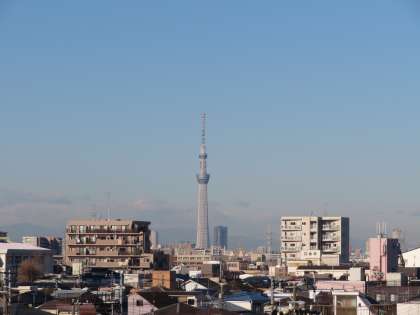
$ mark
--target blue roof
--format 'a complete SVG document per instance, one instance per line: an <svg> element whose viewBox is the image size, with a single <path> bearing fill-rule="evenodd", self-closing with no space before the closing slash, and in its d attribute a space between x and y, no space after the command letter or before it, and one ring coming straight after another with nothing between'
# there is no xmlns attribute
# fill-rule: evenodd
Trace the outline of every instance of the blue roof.
<svg viewBox="0 0 420 315"><path fill-rule="evenodd" d="M266 296L260 293L256 292L242 292L227 296L223 299L226 301L250 301L250 300L254 302L268 302L269 298Z"/></svg>

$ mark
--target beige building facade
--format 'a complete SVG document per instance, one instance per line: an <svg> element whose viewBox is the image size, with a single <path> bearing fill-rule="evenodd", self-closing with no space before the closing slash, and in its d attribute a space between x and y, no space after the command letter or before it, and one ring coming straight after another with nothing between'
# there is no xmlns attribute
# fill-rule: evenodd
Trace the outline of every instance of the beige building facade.
<svg viewBox="0 0 420 315"><path fill-rule="evenodd" d="M338 265L348 263L349 259L349 218L345 217L338 217L296 216L286 216L281 218L281 225L280 229L281 241L281 257L284 264L291 265L303 265L307 264L320 265Z"/></svg>
<svg viewBox="0 0 420 315"><path fill-rule="evenodd" d="M153 261L153 255L150 251L150 232L149 228L150 222L142 221L111 219L112 220L100 219L88 219L86 220L72 220L68 222L66 229L64 259L64 263L70 266L77 264L87 268L92 267L118 269L146 269L150 268Z"/></svg>
<svg viewBox="0 0 420 315"><path fill-rule="evenodd" d="M183 265L187 267L191 267L193 268L200 269L204 262L212 260L213 256L211 254L209 250L201 249L195 249L188 251L182 250L176 251L172 257L172 266Z"/></svg>

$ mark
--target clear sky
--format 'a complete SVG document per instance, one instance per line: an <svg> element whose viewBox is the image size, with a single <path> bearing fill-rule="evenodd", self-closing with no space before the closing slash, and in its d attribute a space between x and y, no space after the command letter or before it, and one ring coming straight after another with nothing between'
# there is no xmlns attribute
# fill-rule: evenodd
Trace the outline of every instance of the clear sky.
<svg viewBox="0 0 420 315"><path fill-rule="evenodd" d="M387 221L390 227L399 227L405 232L408 244L417 245L420 241L418 226L420 218L420 105L420 6L414 1L260 1L21 1L1 0L0 5L0 225L31 224L60 230L68 218L105 213L106 192L111 192L111 207L115 216L149 219L166 239L183 239L193 237L200 130L199 112L208 112L209 190L211 224L227 224L236 241L246 243L263 239L268 223L277 232L280 215L322 214L351 216L351 237L356 243L375 232L375 221Z"/></svg>

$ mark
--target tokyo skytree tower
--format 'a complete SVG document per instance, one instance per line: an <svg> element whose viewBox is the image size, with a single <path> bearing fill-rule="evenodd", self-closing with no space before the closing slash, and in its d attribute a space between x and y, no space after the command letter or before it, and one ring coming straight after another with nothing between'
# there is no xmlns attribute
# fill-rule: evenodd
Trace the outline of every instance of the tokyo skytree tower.
<svg viewBox="0 0 420 315"><path fill-rule="evenodd" d="M208 206L207 185L209 181L210 176L207 172L206 159L207 159L206 146L205 142L206 138L206 113L201 114L202 129L200 151L199 157L200 163L200 170L198 175L197 173L198 191L197 221L197 229L196 248L205 249L209 247L209 237L208 214Z"/></svg>

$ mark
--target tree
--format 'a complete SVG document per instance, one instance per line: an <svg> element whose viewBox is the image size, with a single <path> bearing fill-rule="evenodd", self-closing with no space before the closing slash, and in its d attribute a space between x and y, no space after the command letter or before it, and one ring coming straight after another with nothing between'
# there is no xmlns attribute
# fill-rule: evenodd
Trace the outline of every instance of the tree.
<svg viewBox="0 0 420 315"><path fill-rule="evenodd" d="M32 284L35 280L39 279L42 275L41 267L39 263L33 259L28 259L23 261L20 265L18 269L18 273L17 277L19 282Z"/></svg>

